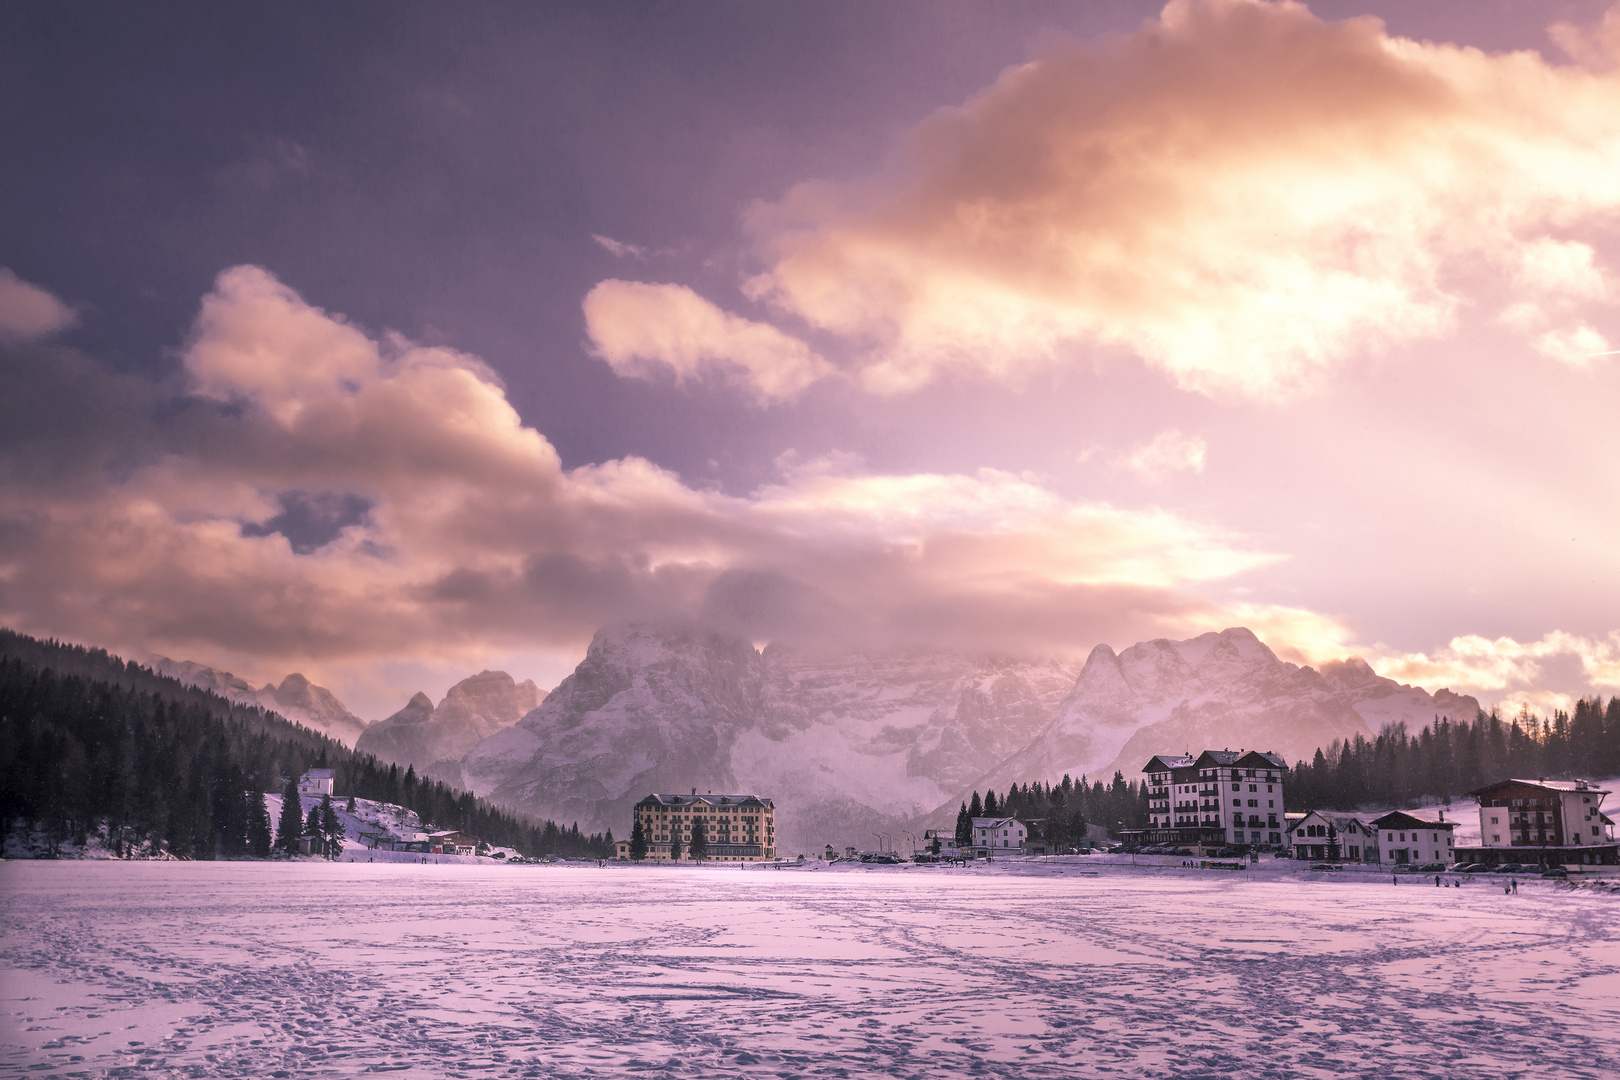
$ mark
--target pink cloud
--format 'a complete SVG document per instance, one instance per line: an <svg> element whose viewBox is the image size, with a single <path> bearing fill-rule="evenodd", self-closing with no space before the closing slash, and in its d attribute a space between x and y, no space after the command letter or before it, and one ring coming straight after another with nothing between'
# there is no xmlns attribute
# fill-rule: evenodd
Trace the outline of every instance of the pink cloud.
<svg viewBox="0 0 1620 1080"><path fill-rule="evenodd" d="M864 355L864 384L880 394L907 391L951 374L1017 383L1046 368L1080 363L1098 345L1129 349L1189 391L1270 399L1310 390L1339 367L1385 348L1448 336L1474 305L1529 275L1537 295L1576 322L1611 318L1592 246L1569 236L1615 221L1620 204L1620 78L1584 67L1551 65L1532 53L1501 54L1391 37L1374 17L1326 23L1297 3L1256 0L1175 0L1136 34L1054 47L960 106L939 112L913 132L905 167L859 184L805 183L750 216L769 267L749 284L749 293L851 342Z"/></svg>

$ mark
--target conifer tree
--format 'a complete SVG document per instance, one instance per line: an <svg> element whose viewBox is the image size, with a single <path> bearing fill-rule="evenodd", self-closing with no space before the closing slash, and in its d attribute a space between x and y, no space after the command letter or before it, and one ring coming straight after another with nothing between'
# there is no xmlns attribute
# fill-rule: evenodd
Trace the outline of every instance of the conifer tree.
<svg viewBox="0 0 1620 1080"><path fill-rule="evenodd" d="M1000 813L994 790L987 790L984 801L984 816L989 817L995 817Z"/></svg>
<svg viewBox="0 0 1620 1080"><path fill-rule="evenodd" d="M1335 862L1339 861L1342 851L1337 828L1330 824L1327 830L1327 855L1329 860Z"/></svg>
<svg viewBox="0 0 1620 1080"><path fill-rule="evenodd" d="M629 856L632 860L640 861L646 857L647 847L644 828L641 820L637 818L633 825L629 842Z"/></svg>
<svg viewBox="0 0 1620 1080"><path fill-rule="evenodd" d="M320 810L320 832L327 841L329 855L341 854L342 840L345 834L345 830L332 804L330 794L324 794Z"/></svg>
<svg viewBox="0 0 1620 1080"><path fill-rule="evenodd" d="M304 819L296 780L289 780L283 793L281 814L278 823L276 841L278 847L288 854L296 852L298 839L304 826Z"/></svg>
<svg viewBox="0 0 1620 1080"><path fill-rule="evenodd" d="M970 819L984 816L984 811L979 792L973 791L968 807L968 813Z"/></svg>
<svg viewBox="0 0 1620 1080"><path fill-rule="evenodd" d="M348 798L347 803L345 808L348 813L353 814L356 812L356 798L352 793Z"/></svg>
<svg viewBox="0 0 1620 1080"><path fill-rule="evenodd" d="M322 832L321 806L312 806L309 812L303 827L303 834L309 836L319 836Z"/></svg>
<svg viewBox="0 0 1620 1080"><path fill-rule="evenodd" d="M971 842L971 819L968 806L965 802L961 804L956 820L955 837L958 847L967 847Z"/></svg>
<svg viewBox="0 0 1620 1080"><path fill-rule="evenodd" d="M690 846L690 858L695 861L702 861L706 859L708 852L708 847L705 827L703 819L698 818L693 821L692 836Z"/></svg>
<svg viewBox="0 0 1620 1080"><path fill-rule="evenodd" d="M670 858L672 862L680 861L683 851L679 832L677 831L672 833L670 849Z"/></svg>
<svg viewBox="0 0 1620 1080"><path fill-rule="evenodd" d="M245 794L245 805L247 825L247 844L249 852L254 856L260 858L268 857L272 849L271 823L263 794L250 789Z"/></svg>

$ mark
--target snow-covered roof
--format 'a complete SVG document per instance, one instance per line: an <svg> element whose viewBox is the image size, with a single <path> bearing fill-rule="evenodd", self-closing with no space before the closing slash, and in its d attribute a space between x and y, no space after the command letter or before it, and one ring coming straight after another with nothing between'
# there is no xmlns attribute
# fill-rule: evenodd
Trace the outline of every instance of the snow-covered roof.
<svg viewBox="0 0 1620 1080"><path fill-rule="evenodd" d="M990 828L999 827L1008 823L1021 824L1015 816L993 818L981 817L971 819L974 828Z"/></svg>
<svg viewBox="0 0 1620 1080"><path fill-rule="evenodd" d="M749 794L695 795L675 795L653 793L641 800L637 805L692 806L729 806L740 805L746 808L774 808L772 799Z"/></svg>
<svg viewBox="0 0 1620 1080"><path fill-rule="evenodd" d="M302 777L305 780L334 779L335 774L335 770L328 768L316 768L307 770Z"/></svg>
<svg viewBox="0 0 1620 1080"><path fill-rule="evenodd" d="M1500 789L1508 785L1520 785L1563 793L1583 793L1601 795L1606 795L1610 792L1597 786L1591 782L1578 779L1565 781L1555 780L1512 778L1486 785L1467 794L1472 795L1480 795Z"/></svg>

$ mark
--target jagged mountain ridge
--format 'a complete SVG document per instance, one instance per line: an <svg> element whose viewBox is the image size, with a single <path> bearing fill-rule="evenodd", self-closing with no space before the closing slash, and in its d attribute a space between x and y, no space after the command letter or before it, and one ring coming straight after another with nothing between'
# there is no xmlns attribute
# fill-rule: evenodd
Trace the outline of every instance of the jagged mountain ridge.
<svg viewBox="0 0 1620 1080"><path fill-rule="evenodd" d="M276 712L289 720L327 735L353 748L366 729L367 723L353 714L330 690L312 683L303 674L293 673L285 677L279 686L271 682L257 688L241 677L190 661L178 661L165 657L153 657L150 665L157 674L173 678L186 685L213 692L235 703Z"/></svg>
<svg viewBox="0 0 1620 1080"><path fill-rule="evenodd" d="M934 654L892 655L801 653L774 645L759 653L747 640L696 623L615 625L599 631L579 667L533 712L479 743L461 762L460 779L476 793L532 814L624 833L633 803L651 791L754 791L777 799L781 851L791 854L830 842L875 845L875 832L898 836L927 824L947 824L967 791L1069 775L1107 777L1118 767L1133 778L1152 753L1239 745L1302 757L1338 738L1372 733L1386 722L1426 723L1436 714L1472 718L1478 703L1443 690L1434 695L1381 678L1359 659L1327 664L1319 671L1280 660L1248 630L1238 628L1183 641L1147 641L1118 653L1099 645L1079 673L1057 662Z"/></svg>
<svg viewBox="0 0 1620 1080"><path fill-rule="evenodd" d="M1097 646L1053 719L1030 745L983 776L984 785L996 788L1034 778L1085 774L1107 778L1117 769L1134 779L1151 755L1225 747L1275 751L1291 762L1306 757L1335 740L1374 735L1385 723L1427 724L1437 715L1472 721L1479 708L1477 700L1442 690L1433 694L1383 678L1357 657L1325 664L1318 670L1282 661L1247 628L1234 628L1178 642L1161 639L1140 643L1115 654L1106 644Z"/></svg>
<svg viewBox="0 0 1620 1080"><path fill-rule="evenodd" d="M517 682L506 672L485 670L452 686L436 708L426 693L417 692L401 710L367 728L356 744L356 749L403 767L414 767L418 773L460 785L460 760L482 740L515 723L547 697L532 680Z"/></svg>
<svg viewBox="0 0 1620 1080"><path fill-rule="evenodd" d="M773 647L759 653L748 641L697 624L631 625L599 630L578 670L520 723L485 740L462 762L462 780L477 793L536 815L580 823L582 829L626 828L631 804L652 790L757 791L795 808L779 820L781 849L797 852L831 839L856 836L871 844L871 830L894 830L926 813L985 767L1023 745L1045 721L1074 678L1073 670L1057 663L939 655L826 657Z"/></svg>

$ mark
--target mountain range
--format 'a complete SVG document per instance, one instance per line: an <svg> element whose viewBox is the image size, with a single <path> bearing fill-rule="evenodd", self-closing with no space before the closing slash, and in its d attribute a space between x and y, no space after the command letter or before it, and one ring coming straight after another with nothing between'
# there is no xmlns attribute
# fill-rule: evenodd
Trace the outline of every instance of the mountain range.
<svg viewBox="0 0 1620 1080"><path fill-rule="evenodd" d="M184 684L213 692L238 704L266 709L353 747L368 724L352 713L330 690L312 683L303 674L293 673L285 677L279 686L271 682L259 688L237 676L189 661L178 661L159 656L153 658L150 665L156 674L173 678Z"/></svg>
<svg viewBox="0 0 1620 1080"><path fill-rule="evenodd" d="M485 670L454 685L436 707L425 693L417 692L403 709L363 730L355 749L403 766L413 766L418 772L460 787L460 760L482 740L518 722L547 696L533 681L516 682L507 672Z"/></svg>
<svg viewBox="0 0 1620 1080"><path fill-rule="evenodd" d="M851 843L864 847L951 822L967 793L1068 776L1107 780L1117 770L1133 780L1151 755L1217 748L1269 750L1296 761L1337 740L1373 735L1386 724L1427 725L1436 715L1471 721L1479 706L1473 697L1397 684L1356 658L1309 667L1282 661L1248 629L1234 628L1181 641L1156 639L1116 652L1100 644L1079 668L1058 660L932 652L843 652L754 645L741 634L691 621L614 624L598 631L581 663L550 695L503 672L484 671L455 685L437 705L420 692L395 714L367 728L328 692L297 675L263 689L197 665L162 661L175 676L249 703L263 704L376 755L527 814L625 834L632 804L652 791L752 792L776 799L779 848L789 853Z"/></svg>

